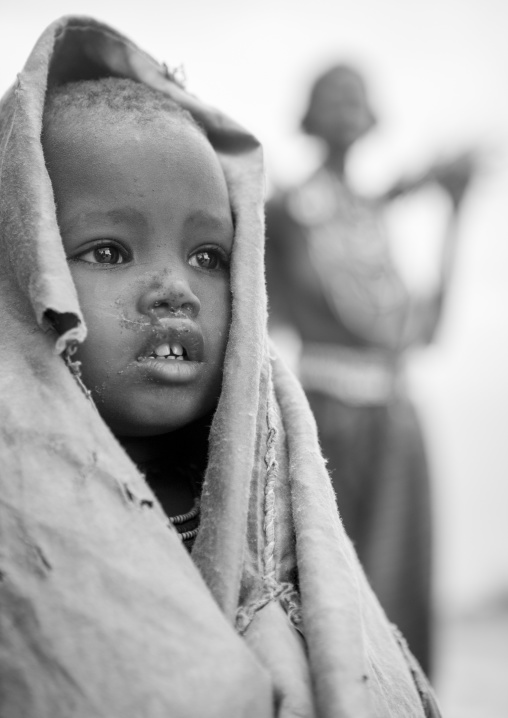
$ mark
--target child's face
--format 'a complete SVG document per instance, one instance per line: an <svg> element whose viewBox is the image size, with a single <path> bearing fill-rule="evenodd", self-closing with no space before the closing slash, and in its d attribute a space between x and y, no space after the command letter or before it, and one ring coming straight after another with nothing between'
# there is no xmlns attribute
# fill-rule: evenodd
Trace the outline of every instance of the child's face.
<svg viewBox="0 0 508 718"><path fill-rule="evenodd" d="M108 426L119 436L151 436L176 429L211 411L219 395L230 319L229 261L233 239L233 226L227 188L217 156L208 141L194 128L180 118L162 116L143 126L124 121L116 125L86 114L80 118L79 132L63 117L49 134L45 149L56 201L59 226L88 329L88 337L75 356L82 362L82 376Z"/></svg>

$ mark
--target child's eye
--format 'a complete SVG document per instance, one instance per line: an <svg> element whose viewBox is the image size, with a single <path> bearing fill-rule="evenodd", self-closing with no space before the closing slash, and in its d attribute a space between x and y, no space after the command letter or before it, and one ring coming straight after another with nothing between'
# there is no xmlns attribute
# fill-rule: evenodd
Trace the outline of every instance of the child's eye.
<svg viewBox="0 0 508 718"><path fill-rule="evenodd" d="M75 259L93 264L112 265L125 264L126 258L125 252L115 245L111 244L105 244L100 246L97 246L79 255Z"/></svg>
<svg viewBox="0 0 508 718"><path fill-rule="evenodd" d="M189 264L202 269L211 270L227 269L229 265L229 259L226 253L222 250L218 248L207 248L194 253L189 260Z"/></svg>

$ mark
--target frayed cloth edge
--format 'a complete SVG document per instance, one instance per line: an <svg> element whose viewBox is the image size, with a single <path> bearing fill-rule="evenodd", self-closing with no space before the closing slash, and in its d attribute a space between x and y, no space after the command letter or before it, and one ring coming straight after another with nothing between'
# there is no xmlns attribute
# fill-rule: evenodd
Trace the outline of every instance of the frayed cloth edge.
<svg viewBox="0 0 508 718"><path fill-rule="evenodd" d="M270 364L268 402L266 417L268 431L266 445L265 460L266 470L264 504L264 520L263 525L265 541L265 547L263 553L263 576L262 580L263 588L262 595L256 600L247 605L239 608L236 615L236 627L241 636L246 632L257 612L273 601L278 599L292 624L296 627L302 622L299 594L291 582L280 582L276 581L275 550L275 531L276 511L275 486L279 470L279 466L276 456L276 450L278 434L275 418L274 397Z"/></svg>

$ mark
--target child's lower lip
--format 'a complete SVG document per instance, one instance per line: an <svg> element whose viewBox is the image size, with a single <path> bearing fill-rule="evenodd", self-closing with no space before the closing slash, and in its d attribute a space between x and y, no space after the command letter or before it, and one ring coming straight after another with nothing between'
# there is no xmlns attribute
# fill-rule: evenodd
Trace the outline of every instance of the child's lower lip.
<svg viewBox="0 0 508 718"><path fill-rule="evenodd" d="M178 383L184 383L192 381L199 375L202 363L198 362L183 360L170 359L162 358L148 357L138 362L138 365L145 375L151 379L163 383L171 384Z"/></svg>

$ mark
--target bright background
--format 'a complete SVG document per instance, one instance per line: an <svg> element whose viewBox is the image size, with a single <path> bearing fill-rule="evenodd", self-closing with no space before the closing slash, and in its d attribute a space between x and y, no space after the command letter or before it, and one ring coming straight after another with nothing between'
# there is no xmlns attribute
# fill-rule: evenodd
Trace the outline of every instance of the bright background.
<svg viewBox="0 0 508 718"><path fill-rule="evenodd" d="M319 71L335 60L349 60L366 73L372 102L381 121L376 131L359 146L351 160L351 174L360 190L380 190L401 173L424 167L429 161L473 146L483 153L483 171L471 191L464 213L461 244L451 297L436 345L410 361L411 388L425 424L433 472L436 513L437 600L443 616L471 616L508 602L508 379L505 371L508 366L508 227L508 4L503 0L260 0L180 0L176 2L97 0L82 2L16 0L0 9L0 93L12 82L45 25L63 14L88 14L112 24L171 67L184 63L189 89L224 110L251 129L265 144L269 185L293 182L307 173L319 157L315 146L297 132L308 85ZM447 206L439 196L429 192L398 207L389 217L396 257L409 284L417 291L430 287ZM476 680L478 665L451 661L459 639L445 624L443 654L443 694L451 716L473 715L470 695L458 709L463 683ZM498 653L479 628L486 661L504 662L504 676L508 675L506 651ZM508 695L502 705L483 706L475 715L492 718L508 715ZM480 650L472 637L471 655ZM502 625L508 647L508 625Z"/></svg>

